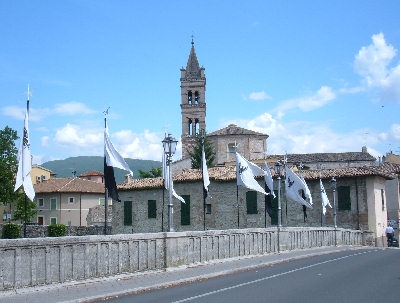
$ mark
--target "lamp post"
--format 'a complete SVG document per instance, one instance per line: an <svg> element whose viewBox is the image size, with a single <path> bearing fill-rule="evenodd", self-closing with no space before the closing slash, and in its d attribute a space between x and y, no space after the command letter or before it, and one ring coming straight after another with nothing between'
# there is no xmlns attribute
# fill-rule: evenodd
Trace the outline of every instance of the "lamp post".
<svg viewBox="0 0 400 303"><path fill-rule="evenodd" d="M337 221L336 204L336 190L337 182L335 178L333 177L332 176L331 183L331 187L333 191L333 195L334 211L334 227L336 230L337 226Z"/></svg>
<svg viewBox="0 0 400 303"><path fill-rule="evenodd" d="M278 226L279 228L282 227L282 218L281 197L281 169L282 165L279 160L275 164L275 173L279 176L277 177L278 183Z"/></svg>
<svg viewBox="0 0 400 303"><path fill-rule="evenodd" d="M178 141L169 134L166 136L162 142L165 155L166 155L166 164L168 168L168 182L167 180L169 194L168 215L168 231L170 232L174 232L173 215L172 191L172 170L171 166L172 160L172 155L175 153L177 144Z"/></svg>

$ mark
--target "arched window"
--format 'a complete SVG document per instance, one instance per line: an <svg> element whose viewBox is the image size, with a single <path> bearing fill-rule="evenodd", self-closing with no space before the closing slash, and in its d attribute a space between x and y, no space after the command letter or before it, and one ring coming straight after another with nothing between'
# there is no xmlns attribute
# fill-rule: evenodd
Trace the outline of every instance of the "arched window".
<svg viewBox="0 0 400 303"><path fill-rule="evenodd" d="M192 119L188 119L188 135L190 135L191 137L192 133Z"/></svg>
<svg viewBox="0 0 400 303"><path fill-rule="evenodd" d="M199 120L197 119L195 119L195 126L194 124L195 130L195 134L199 134L199 125L200 127Z"/></svg>
<svg viewBox="0 0 400 303"><path fill-rule="evenodd" d="M199 95L198 91L195 91L195 104L199 104Z"/></svg>
<svg viewBox="0 0 400 303"><path fill-rule="evenodd" d="M188 104L192 104L192 93L190 90L188 93Z"/></svg>

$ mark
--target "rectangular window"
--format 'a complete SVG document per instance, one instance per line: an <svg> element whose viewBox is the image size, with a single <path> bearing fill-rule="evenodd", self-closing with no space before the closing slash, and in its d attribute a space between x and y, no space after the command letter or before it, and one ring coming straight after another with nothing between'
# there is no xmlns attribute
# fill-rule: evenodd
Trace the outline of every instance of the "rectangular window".
<svg viewBox="0 0 400 303"><path fill-rule="evenodd" d="M51 198L50 201L50 210L56 210L57 208L57 199L55 198Z"/></svg>
<svg viewBox="0 0 400 303"><path fill-rule="evenodd" d="M133 223L132 216L132 201L124 201L124 226L132 226L132 221Z"/></svg>
<svg viewBox="0 0 400 303"><path fill-rule="evenodd" d="M236 151L236 144L234 143L229 143L228 146L228 152L233 153L237 152Z"/></svg>
<svg viewBox="0 0 400 303"><path fill-rule="evenodd" d="M38 216L38 222L37 220L38 224L39 225L44 225L44 217L42 216Z"/></svg>
<svg viewBox="0 0 400 303"><path fill-rule="evenodd" d="M386 210L385 209L385 200L384 189L381 189L381 193L382 207L382 211Z"/></svg>
<svg viewBox="0 0 400 303"><path fill-rule="evenodd" d="M211 204L206 204L206 214L211 214Z"/></svg>
<svg viewBox="0 0 400 303"><path fill-rule="evenodd" d="M337 188L338 206L338 210L351 210L350 188L349 186L348 186L340 186Z"/></svg>
<svg viewBox="0 0 400 303"><path fill-rule="evenodd" d="M190 196L188 195L182 195L182 197L185 201L186 203L181 202L181 224L182 226L186 225L190 225Z"/></svg>
<svg viewBox="0 0 400 303"><path fill-rule="evenodd" d="M71 226L72 222L69 220L67 224L69 226Z"/></svg>
<svg viewBox="0 0 400 303"><path fill-rule="evenodd" d="M157 216L156 200L148 200L148 218L156 218Z"/></svg>
<svg viewBox="0 0 400 303"><path fill-rule="evenodd" d="M100 198L99 201L99 205L104 206L105 206L105 198Z"/></svg>
<svg viewBox="0 0 400 303"><path fill-rule="evenodd" d="M57 224L57 218L55 217L51 217L50 220L50 224Z"/></svg>
<svg viewBox="0 0 400 303"><path fill-rule="evenodd" d="M75 198L73 197L69 197L68 202L69 200L69 204L74 204L75 202Z"/></svg>
<svg viewBox="0 0 400 303"><path fill-rule="evenodd" d="M255 191L247 191L246 194L246 198L247 214L258 214L257 201L257 192Z"/></svg>
<svg viewBox="0 0 400 303"><path fill-rule="evenodd" d="M44 207L44 199L42 198L38 198L37 202L38 200L38 207Z"/></svg>

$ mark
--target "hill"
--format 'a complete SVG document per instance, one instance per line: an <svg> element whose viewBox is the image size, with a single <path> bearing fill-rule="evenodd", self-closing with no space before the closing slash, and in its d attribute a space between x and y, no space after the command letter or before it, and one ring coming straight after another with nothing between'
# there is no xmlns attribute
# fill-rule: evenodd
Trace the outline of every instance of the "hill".
<svg viewBox="0 0 400 303"><path fill-rule="evenodd" d="M73 171L76 171L76 177L86 172L94 170L98 171L103 172L104 168L104 158L100 156L81 156L77 157L71 157L63 160L59 160L49 161L39 165L50 170L56 174L56 177L69 177L73 176ZM147 171L154 167L161 167L161 162L159 161L134 159L126 158L126 161L133 172L133 178L139 178L139 174L138 170ZM121 183L125 180L125 176L127 172L118 168L114 168L116 183Z"/></svg>

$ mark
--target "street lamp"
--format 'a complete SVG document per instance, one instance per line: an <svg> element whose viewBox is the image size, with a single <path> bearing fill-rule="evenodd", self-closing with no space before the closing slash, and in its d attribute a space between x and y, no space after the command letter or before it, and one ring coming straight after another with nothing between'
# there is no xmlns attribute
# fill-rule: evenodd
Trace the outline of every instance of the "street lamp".
<svg viewBox="0 0 400 303"><path fill-rule="evenodd" d="M282 227L282 225L281 221L282 217L281 198L280 196L281 192L281 169L282 165L279 160L275 163L275 173L279 176L277 177L278 183L278 227Z"/></svg>
<svg viewBox="0 0 400 303"><path fill-rule="evenodd" d="M169 193L168 215L168 231L170 232L174 232L173 215L172 190L172 170L171 166L172 160L172 155L175 153L177 144L178 141L169 134L168 135L168 136L164 138L163 142L162 140L164 152L166 156L166 164L168 168L168 181L167 181Z"/></svg>
<svg viewBox="0 0 400 303"><path fill-rule="evenodd" d="M331 187L333 191L333 195L334 211L334 224L335 230L337 227L337 221L336 204L336 192L337 182L335 178L333 177L332 176L331 183Z"/></svg>

